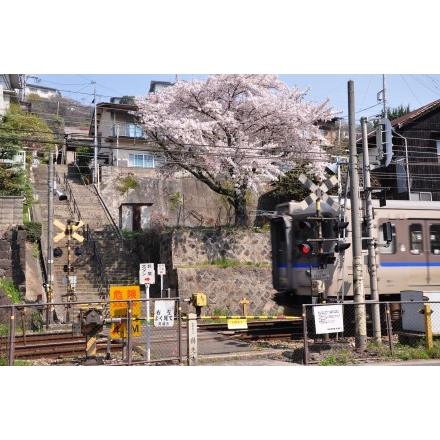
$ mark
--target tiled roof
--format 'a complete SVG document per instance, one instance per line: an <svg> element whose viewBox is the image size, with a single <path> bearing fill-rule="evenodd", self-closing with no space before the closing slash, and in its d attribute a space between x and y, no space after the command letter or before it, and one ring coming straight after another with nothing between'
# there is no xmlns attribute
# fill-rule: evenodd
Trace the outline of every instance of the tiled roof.
<svg viewBox="0 0 440 440"><path fill-rule="evenodd" d="M439 99L402 116L391 121L391 127L399 129L405 126L405 125L414 121L425 114L437 109L440 108L440 99ZM376 130L373 130L368 133L367 137L369 138L375 136L376 136ZM355 143L360 143L362 140L362 135L358 135Z"/></svg>
<svg viewBox="0 0 440 440"><path fill-rule="evenodd" d="M413 121L425 114L435 110L440 107L440 99L430 103L426 105L407 114L393 120L391 122L392 127L401 128L408 123Z"/></svg>

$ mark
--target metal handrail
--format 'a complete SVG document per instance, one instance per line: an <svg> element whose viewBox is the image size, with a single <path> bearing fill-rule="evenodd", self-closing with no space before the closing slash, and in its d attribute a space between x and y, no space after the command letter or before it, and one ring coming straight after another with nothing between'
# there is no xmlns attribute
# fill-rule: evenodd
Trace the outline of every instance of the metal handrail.
<svg viewBox="0 0 440 440"><path fill-rule="evenodd" d="M92 248L94 257L99 267L98 278L99 279L98 286L98 294L101 299L108 297L110 289L110 285L97 244L97 241L90 230L89 226L88 224L83 226L84 235L88 244L88 246ZM67 175L64 173L63 183L68 194L68 207L71 214L76 220L82 220L80 209L75 199L71 186L67 180Z"/></svg>

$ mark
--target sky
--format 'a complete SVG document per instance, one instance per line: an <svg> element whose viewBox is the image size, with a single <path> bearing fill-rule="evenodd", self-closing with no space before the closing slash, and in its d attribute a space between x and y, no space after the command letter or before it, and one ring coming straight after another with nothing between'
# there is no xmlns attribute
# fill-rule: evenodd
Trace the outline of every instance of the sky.
<svg viewBox="0 0 440 440"><path fill-rule="evenodd" d="M374 118L382 112L384 107L383 96L388 108L395 108L400 106L409 107L414 110L440 98L440 74L280 74L279 78L290 87L298 86L302 91L310 88L306 99L319 103L329 99L328 105L334 109L338 116L348 120L348 82L353 81L355 109L355 118L358 122L361 117ZM97 102L108 102L111 97L132 96L145 96L148 92L151 81L166 81L173 82L178 81L205 80L208 75L204 74L38 74L29 74L28 83L55 88L59 90L63 96L76 100L86 105L91 105L96 87Z"/></svg>

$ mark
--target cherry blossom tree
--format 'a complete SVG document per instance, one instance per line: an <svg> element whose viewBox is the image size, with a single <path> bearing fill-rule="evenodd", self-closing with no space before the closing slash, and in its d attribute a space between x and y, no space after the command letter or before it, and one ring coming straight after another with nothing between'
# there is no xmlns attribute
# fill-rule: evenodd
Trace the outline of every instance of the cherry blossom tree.
<svg viewBox="0 0 440 440"><path fill-rule="evenodd" d="M136 113L146 134L150 150L165 157L167 168L182 168L207 185L215 192L224 196L235 210L235 226L246 227L248 218L247 205L247 195L249 191L257 191L263 181L274 180L287 170L300 165L308 167L311 173L322 173L328 159L322 147L325 143L316 122L330 120L333 116L332 109L327 107L328 100L319 104L305 100L308 90L302 91L295 87L290 88L275 75L253 74L219 74L208 76L207 81L178 82L144 98L134 98L138 109Z"/></svg>

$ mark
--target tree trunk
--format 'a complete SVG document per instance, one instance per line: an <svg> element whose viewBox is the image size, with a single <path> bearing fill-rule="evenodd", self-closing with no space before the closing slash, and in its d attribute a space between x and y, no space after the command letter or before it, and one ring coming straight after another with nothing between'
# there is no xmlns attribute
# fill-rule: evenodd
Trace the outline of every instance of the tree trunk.
<svg viewBox="0 0 440 440"><path fill-rule="evenodd" d="M247 208L246 195L243 195L236 192L234 201L235 215L235 227L246 228L248 227L248 213Z"/></svg>

